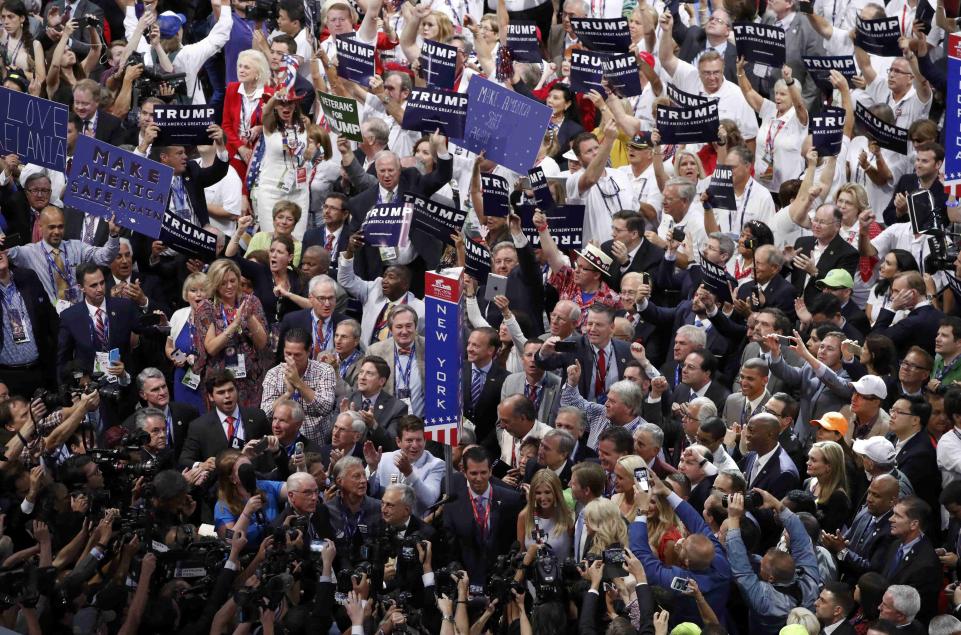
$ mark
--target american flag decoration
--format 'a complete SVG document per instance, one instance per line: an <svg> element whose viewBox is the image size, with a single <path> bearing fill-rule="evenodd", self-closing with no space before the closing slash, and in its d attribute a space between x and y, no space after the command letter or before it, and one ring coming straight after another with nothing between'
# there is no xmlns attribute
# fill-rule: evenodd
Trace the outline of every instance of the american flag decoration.
<svg viewBox="0 0 961 635"><path fill-rule="evenodd" d="M459 426L462 418L461 369L463 359L458 349L461 341L462 308L461 301L463 268L450 268L435 272L427 272L425 284L425 395L424 419L425 423L425 437L445 445L456 446Z"/></svg>
<svg viewBox="0 0 961 635"><path fill-rule="evenodd" d="M291 55L284 55L282 60L283 68L283 80L278 88L282 91L286 90L289 94L294 95L294 88L299 66L299 62L297 58Z"/></svg>
<svg viewBox="0 0 961 635"><path fill-rule="evenodd" d="M945 137L945 159L943 164L945 193L954 200L949 201L949 205L957 205L961 197L961 145L959 145L959 137L955 132L961 129L961 34L957 33L948 34L948 58L947 87L944 130L948 133Z"/></svg>

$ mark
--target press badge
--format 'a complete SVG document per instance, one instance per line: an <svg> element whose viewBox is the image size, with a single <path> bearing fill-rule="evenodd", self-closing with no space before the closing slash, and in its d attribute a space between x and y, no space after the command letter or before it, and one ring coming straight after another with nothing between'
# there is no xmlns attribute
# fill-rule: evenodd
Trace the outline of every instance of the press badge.
<svg viewBox="0 0 961 635"><path fill-rule="evenodd" d="M307 180L307 171L306 167L301 167L296 169L296 182L301 185L306 184Z"/></svg>
<svg viewBox="0 0 961 635"><path fill-rule="evenodd" d="M755 76L761 78L765 78L768 76L769 66L764 64L759 63L755 63L753 67L753 72Z"/></svg>
<svg viewBox="0 0 961 635"><path fill-rule="evenodd" d="M105 374L110 365L109 356L109 352L98 352L95 353L94 367L93 372L95 374Z"/></svg>
<svg viewBox="0 0 961 635"><path fill-rule="evenodd" d="M15 344L21 344L26 343L30 341L20 312L18 309L12 309L7 313L9 313L11 324L10 324L13 337Z"/></svg>
<svg viewBox="0 0 961 635"><path fill-rule="evenodd" d="M65 309L71 308L72 304L66 300L62 299L58 299L55 308L59 316Z"/></svg>
<svg viewBox="0 0 961 635"><path fill-rule="evenodd" d="M246 377L245 358L244 354L238 354L236 348L232 347L228 347L225 352L225 365L227 369L231 371L235 378L241 379Z"/></svg>
<svg viewBox="0 0 961 635"><path fill-rule="evenodd" d="M397 249L394 247L379 247L380 256L383 262L390 262L397 259Z"/></svg>
<svg viewBox="0 0 961 635"><path fill-rule="evenodd" d="M293 189L296 177L295 173L288 169L284 173L278 187L283 193L289 194Z"/></svg>

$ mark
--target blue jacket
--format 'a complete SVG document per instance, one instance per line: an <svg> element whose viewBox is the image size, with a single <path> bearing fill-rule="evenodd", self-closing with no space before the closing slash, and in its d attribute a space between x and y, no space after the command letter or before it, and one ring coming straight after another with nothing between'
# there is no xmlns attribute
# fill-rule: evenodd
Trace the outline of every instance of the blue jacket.
<svg viewBox="0 0 961 635"><path fill-rule="evenodd" d="M751 635L777 635L785 623L788 613L798 605L796 599L768 582L760 580L751 563L739 529L730 529L727 534L726 543L730 565L735 580L749 609L749 625ZM822 582L812 542L797 515L785 508L780 515L781 521L788 533L790 541L790 551L797 569L796 581L801 595L801 606L813 611Z"/></svg>
<svg viewBox="0 0 961 635"><path fill-rule="evenodd" d="M678 516L690 533L699 533L708 537L714 545L715 554L709 568L704 571L692 571L678 566L670 567L662 563L652 551L649 542L646 521L633 521L629 527L630 549L641 562L650 584L669 590L673 577L694 578L700 590L715 611L722 625L728 625L727 606L732 575L731 567L722 547L702 518L691 505L673 493L667 498ZM695 601L687 596L674 591L675 607L671 612L670 627L686 621L702 623Z"/></svg>

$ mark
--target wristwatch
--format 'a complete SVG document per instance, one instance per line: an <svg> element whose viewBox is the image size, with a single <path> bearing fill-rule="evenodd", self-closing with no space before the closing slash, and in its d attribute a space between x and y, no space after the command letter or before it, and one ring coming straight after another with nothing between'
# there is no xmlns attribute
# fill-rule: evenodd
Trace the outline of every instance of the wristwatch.
<svg viewBox="0 0 961 635"><path fill-rule="evenodd" d="M844 561L849 551L849 549L847 548L843 548L842 550L838 552L837 557L839 561Z"/></svg>

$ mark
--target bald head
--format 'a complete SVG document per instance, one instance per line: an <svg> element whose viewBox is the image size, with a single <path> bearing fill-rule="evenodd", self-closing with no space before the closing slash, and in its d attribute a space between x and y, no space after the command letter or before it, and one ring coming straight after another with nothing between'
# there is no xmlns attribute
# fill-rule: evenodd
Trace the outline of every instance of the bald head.
<svg viewBox="0 0 961 635"><path fill-rule="evenodd" d="M62 210L54 206L50 205L42 210L39 216L39 221L42 239L53 247L59 247L62 242L64 230L64 216Z"/></svg>
<svg viewBox="0 0 961 635"><path fill-rule="evenodd" d="M710 539L701 534L692 534L686 538L683 542L688 567L694 571L700 571L709 569L715 555L714 545Z"/></svg>

